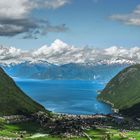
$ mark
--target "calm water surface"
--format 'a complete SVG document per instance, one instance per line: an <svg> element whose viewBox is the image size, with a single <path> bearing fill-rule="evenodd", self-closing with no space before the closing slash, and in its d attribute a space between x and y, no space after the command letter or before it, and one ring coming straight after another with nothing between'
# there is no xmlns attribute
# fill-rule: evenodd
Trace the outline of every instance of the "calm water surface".
<svg viewBox="0 0 140 140"><path fill-rule="evenodd" d="M104 84L97 81L90 81L70 80L36 80L20 79L16 78L14 79L20 88L29 96L41 104L46 108L54 112L60 113L77 114L92 114L101 113L106 114L111 113L111 107L108 105L100 102L96 100L97 95L98 95L96 91L104 88Z"/></svg>

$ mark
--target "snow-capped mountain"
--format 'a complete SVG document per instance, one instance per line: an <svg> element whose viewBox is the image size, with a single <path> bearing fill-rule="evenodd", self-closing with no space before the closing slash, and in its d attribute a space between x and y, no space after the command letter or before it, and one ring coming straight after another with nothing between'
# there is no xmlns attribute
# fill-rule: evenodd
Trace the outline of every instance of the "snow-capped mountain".
<svg viewBox="0 0 140 140"><path fill-rule="evenodd" d="M37 79L62 79L81 80L98 80L105 81L110 79L116 74L124 68L128 66L128 64L119 64L105 65L107 64L101 65L94 65L88 64L72 63L61 65L55 65L44 61L40 61L40 63L25 62L20 64L14 65L8 66L10 67L4 66L3 67L8 74L13 77Z"/></svg>
<svg viewBox="0 0 140 140"><path fill-rule="evenodd" d="M56 39L50 46L46 45L43 46L38 49L31 51L30 50L26 51L21 50L14 47L5 47L1 46L0 49L0 64L6 65L13 64L19 64L27 61L31 61L32 63L36 63L42 61L47 61L47 62L59 65L67 64L72 63L76 63L81 64L79 63L102 64L128 64L139 63L140 61L140 47L126 48L114 46L113 46L109 48L104 48L100 49L87 47L76 47L65 43L60 40Z"/></svg>
<svg viewBox="0 0 140 140"><path fill-rule="evenodd" d="M111 78L126 66L140 62L140 48L136 47L132 48L126 48L113 46L113 47L101 49L85 47L81 48L72 46L65 43L57 39L49 46L45 45L38 49L31 51L24 51L20 49L13 47L6 47L0 46L0 64L10 76L17 77L25 78L44 79L81 79L92 80L103 78L101 79L106 79Z"/></svg>

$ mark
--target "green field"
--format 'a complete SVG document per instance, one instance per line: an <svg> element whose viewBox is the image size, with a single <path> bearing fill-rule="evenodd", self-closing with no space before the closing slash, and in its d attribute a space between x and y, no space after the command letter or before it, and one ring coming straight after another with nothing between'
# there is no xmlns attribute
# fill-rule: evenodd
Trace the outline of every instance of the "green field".
<svg viewBox="0 0 140 140"><path fill-rule="evenodd" d="M1 138L2 137L7 138L5 137L12 138L23 137L23 140L88 140L87 136L83 137L65 138L61 136L52 136L47 134L47 131L42 129L39 124L32 122L16 124L6 124L1 118L0 121L0 140ZM111 129L99 128L98 129L90 130L86 130L85 133L87 135L92 139L95 140L127 140L130 138L135 138L135 140L140 140L140 131L131 131L123 133L122 133L115 129Z"/></svg>
<svg viewBox="0 0 140 140"><path fill-rule="evenodd" d="M127 140L131 138L135 138L136 140L140 140L140 131L131 131L123 133L118 131L119 130L111 129L97 129L95 130L91 130L87 131L87 134L94 140L105 140L103 139L112 140Z"/></svg>

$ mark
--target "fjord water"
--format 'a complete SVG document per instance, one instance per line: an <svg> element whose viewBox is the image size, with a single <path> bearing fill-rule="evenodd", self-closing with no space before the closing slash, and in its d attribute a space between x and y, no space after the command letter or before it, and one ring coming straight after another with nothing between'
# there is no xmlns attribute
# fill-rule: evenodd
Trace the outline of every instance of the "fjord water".
<svg viewBox="0 0 140 140"><path fill-rule="evenodd" d="M77 114L97 114L95 113L102 114L100 113L106 114L111 113L111 107L105 103L99 102L96 98L98 94L97 92L103 89L110 79L123 69L129 65L125 64L120 64L104 65L106 64L98 65L91 65L69 64L60 66L56 66L44 63L31 64L27 62L28 63L24 63L17 65L13 65L8 67L4 67L5 71L12 77L19 77L14 79L17 84L25 93L48 109L54 112L60 113ZM65 79L86 79L84 80L63 80ZM56 79L54 80L43 80L45 79ZM32 80L36 78L38 80Z"/></svg>
<svg viewBox="0 0 140 140"><path fill-rule="evenodd" d="M111 107L105 103L99 102L96 98L98 94L97 95L97 90L100 90L104 88L105 84L95 80L93 81L73 80L38 80L24 79L16 78L14 79L19 87L27 94L35 100L41 104L47 109L54 112L58 113L77 114L106 114L111 113Z"/></svg>

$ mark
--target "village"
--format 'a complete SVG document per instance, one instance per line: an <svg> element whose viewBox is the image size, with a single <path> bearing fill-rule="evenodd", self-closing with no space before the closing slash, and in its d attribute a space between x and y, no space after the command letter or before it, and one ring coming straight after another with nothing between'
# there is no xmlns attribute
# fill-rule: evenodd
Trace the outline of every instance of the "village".
<svg viewBox="0 0 140 140"><path fill-rule="evenodd" d="M46 114L42 112L38 112L35 116L36 120L40 122L41 126L48 129L49 128L51 133L57 135L71 135L82 136L84 131L84 130L91 129L96 129L96 127L107 128L112 128L114 127L120 130L121 131L134 130L139 130L140 128L140 123L139 119L132 120L132 119L122 117L117 114L111 115L75 115L61 114L57 114L52 117L53 118L48 118Z"/></svg>
<svg viewBox="0 0 140 140"><path fill-rule="evenodd" d="M82 137L86 135L85 132L87 130L91 130L89 129L96 130L96 128L109 128L109 129L113 128L117 129L121 132L124 132L134 130L140 130L140 123L139 119L133 119L125 118L117 114L109 115L79 115L59 114L54 114L50 117L47 113L43 112L37 112L30 117L26 117L22 115L6 116L4 116L4 118L8 124L25 122L34 121L38 122L43 129L46 130L46 133L53 135L68 137L74 137L72 136Z"/></svg>

